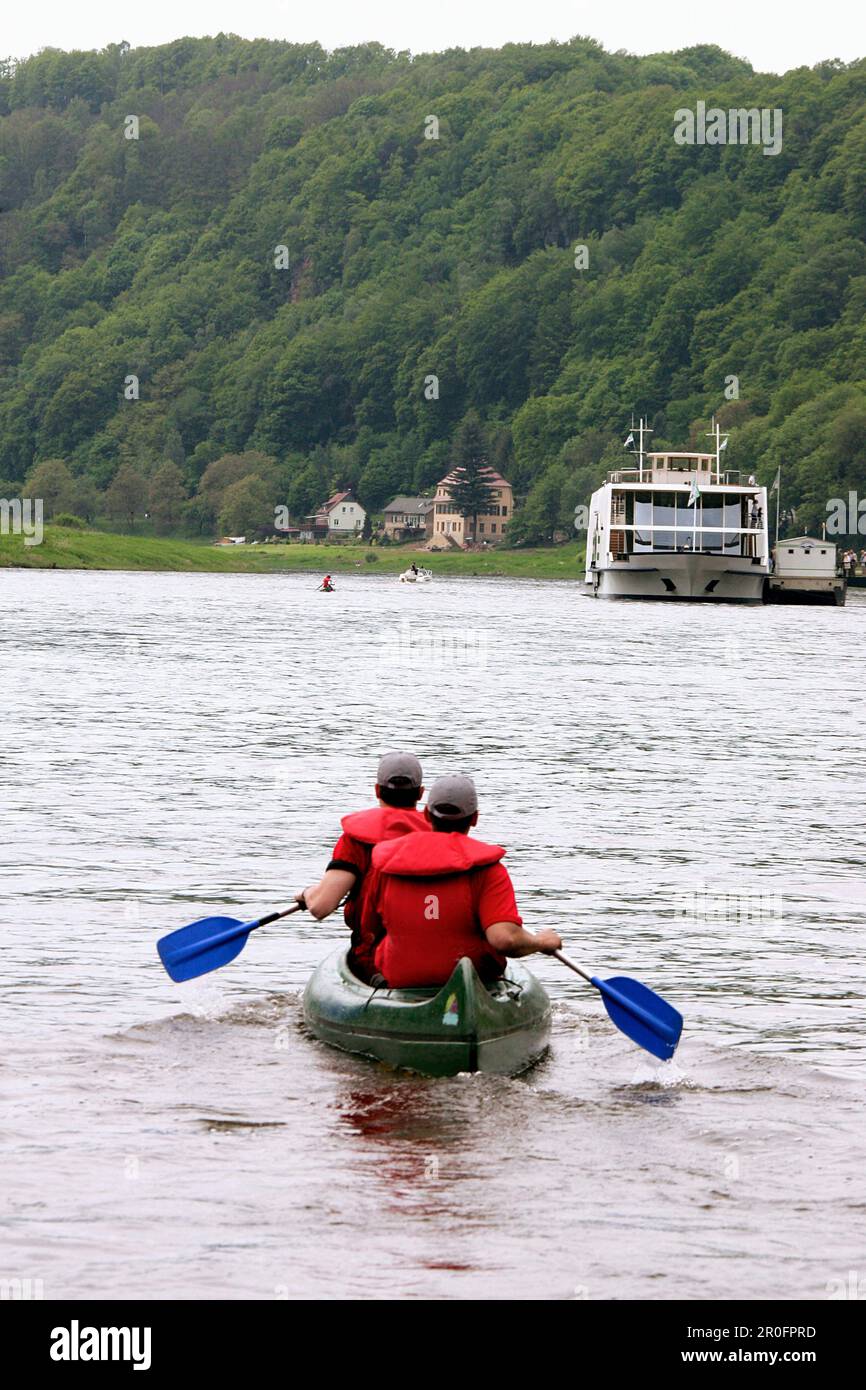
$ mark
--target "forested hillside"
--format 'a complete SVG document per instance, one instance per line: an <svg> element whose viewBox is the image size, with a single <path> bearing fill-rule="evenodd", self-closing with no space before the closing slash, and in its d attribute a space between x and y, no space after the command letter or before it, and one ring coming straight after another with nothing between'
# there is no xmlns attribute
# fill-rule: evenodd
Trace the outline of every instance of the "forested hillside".
<svg viewBox="0 0 866 1390"><path fill-rule="evenodd" d="M43 52L0 73L0 497L38 487L51 506L131 524L148 508L161 528L209 532L222 521L253 521L281 501L304 514L336 487L352 486L368 506L431 486L446 470L460 421L477 410L495 463L525 498L514 539L545 539L621 451L632 412L648 414L655 444L681 446L702 435L714 410L732 432L726 460L767 480L784 461L786 499L810 526L824 517L826 500L866 483L866 61L765 76L712 46L639 59L585 41L410 57L373 44L327 54L320 47L219 36L133 51L121 44L98 53ZM676 144L673 112L696 105L782 108L783 150L769 156L758 146ZM588 247L588 266L575 267L575 246ZM739 399L725 399L728 377L738 378Z"/></svg>

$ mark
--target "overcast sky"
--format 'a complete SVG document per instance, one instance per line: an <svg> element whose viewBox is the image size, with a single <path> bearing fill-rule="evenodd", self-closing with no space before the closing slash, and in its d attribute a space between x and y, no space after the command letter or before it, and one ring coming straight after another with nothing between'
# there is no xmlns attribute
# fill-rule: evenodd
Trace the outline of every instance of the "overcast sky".
<svg viewBox="0 0 866 1390"><path fill-rule="evenodd" d="M118 0L48 0L18 5L7 1L0 31L0 56L25 56L43 47L96 48L125 39L135 46L162 43L182 36L234 32L246 37L282 38L301 43L316 40L328 49L374 39L392 48L423 52L451 47L498 46L509 41L564 40L576 34L592 35L610 50L622 49L641 54L711 42L749 60L757 70L777 72L835 57L849 61L866 53L866 21L861 0L702 0L596 0L591 4L561 0L325 0L303 6L288 0L143 0L125 6Z"/></svg>

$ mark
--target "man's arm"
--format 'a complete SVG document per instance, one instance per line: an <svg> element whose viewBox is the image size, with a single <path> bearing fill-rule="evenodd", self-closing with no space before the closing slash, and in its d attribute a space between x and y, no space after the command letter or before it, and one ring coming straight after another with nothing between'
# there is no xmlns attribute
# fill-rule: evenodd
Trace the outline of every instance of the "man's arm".
<svg viewBox="0 0 866 1390"><path fill-rule="evenodd" d="M522 957L538 952L550 954L562 948L562 940L554 930L546 929L534 934L528 932L514 922L503 921L494 923L485 930L487 941L494 950L509 957Z"/></svg>
<svg viewBox="0 0 866 1390"><path fill-rule="evenodd" d="M318 883L307 888L297 897L297 901L303 901L308 909L315 918L322 920L335 910L343 899L351 890L360 874L352 870L343 868L329 868Z"/></svg>
<svg viewBox="0 0 866 1390"><path fill-rule="evenodd" d="M561 948L562 944L559 934L549 929L533 934L523 929L510 877L503 864L498 863L483 870L480 879L479 919L489 945L496 951L509 957L522 957L539 951L550 953Z"/></svg>
<svg viewBox="0 0 866 1390"><path fill-rule="evenodd" d="M339 839L323 876L319 882L309 887L296 899L303 902L313 916L320 920L332 913L344 898L363 877L369 862L369 850L344 831Z"/></svg>

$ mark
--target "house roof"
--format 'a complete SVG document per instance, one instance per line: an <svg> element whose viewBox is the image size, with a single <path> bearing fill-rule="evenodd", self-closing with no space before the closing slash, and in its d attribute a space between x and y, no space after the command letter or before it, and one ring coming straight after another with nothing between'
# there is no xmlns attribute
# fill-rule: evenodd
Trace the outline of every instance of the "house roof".
<svg viewBox="0 0 866 1390"><path fill-rule="evenodd" d="M423 497L399 495L391 500L384 508L384 512L416 513L422 514L429 509L432 499Z"/></svg>
<svg viewBox="0 0 866 1390"><path fill-rule="evenodd" d="M481 471L486 482L492 486L510 488L511 484L496 470L489 466ZM443 486L455 480L457 470L453 468L450 473L440 480L438 486Z"/></svg>
<svg viewBox="0 0 866 1390"><path fill-rule="evenodd" d="M347 499L351 498L351 492L347 490L333 494L327 501L320 506L319 511L325 513L329 512L337 505Z"/></svg>
<svg viewBox="0 0 866 1390"><path fill-rule="evenodd" d="M346 490L334 494L317 508L315 512L307 515L306 520L314 520L315 524L327 527L329 523L329 514L339 504L348 500L355 504L362 513L366 511L352 494L351 490Z"/></svg>

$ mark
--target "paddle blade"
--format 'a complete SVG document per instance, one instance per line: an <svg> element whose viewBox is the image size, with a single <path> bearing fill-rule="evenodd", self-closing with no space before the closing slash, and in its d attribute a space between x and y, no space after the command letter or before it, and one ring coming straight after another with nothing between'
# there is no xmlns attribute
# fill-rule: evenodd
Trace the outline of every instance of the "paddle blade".
<svg viewBox="0 0 866 1390"><path fill-rule="evenodd" d="M601 993L608 1015L617 1028L641 1047L662 1060L670 1059L675 1052L683 1026L683 1016L666 1001L643 984L628 977L613 977L605 982L594 976L591 981Z"/></svg>
<svg viewBox="0 0 866 1390"><path fill-rule="evenodd" d="M230 917L215 916L202 919L172 932L158 941L157 948L164 967L174 982L183 982L210 972L230 962L242 951L250 932L258 923L245 923Z"/></svg>

